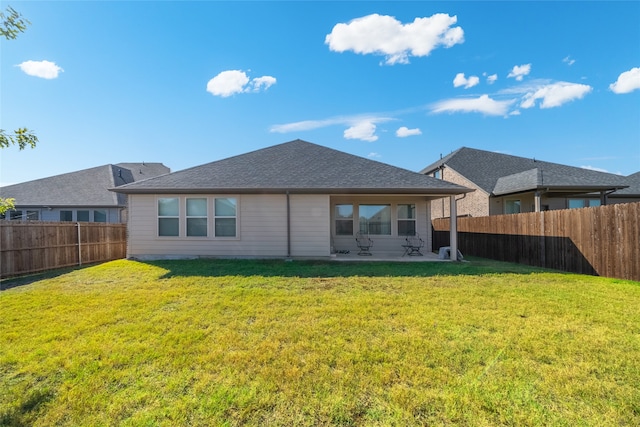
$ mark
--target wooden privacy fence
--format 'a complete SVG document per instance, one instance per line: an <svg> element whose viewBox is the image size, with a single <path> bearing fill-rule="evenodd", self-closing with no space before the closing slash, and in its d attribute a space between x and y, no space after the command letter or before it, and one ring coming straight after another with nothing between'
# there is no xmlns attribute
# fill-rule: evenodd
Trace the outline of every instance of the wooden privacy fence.
<svg viewBox="0 0 640 427"><path fill-rule="evenodd" d="M560 210L509 215L458 218L458 246L463 255L471 255L504 261L519 263L571 272L640 281L640 202L580 209ZM449 245L449 218L432 220L434 249Z"/></svg>
<svg viewBox="0 0 640 427"><path fill-rule="evenodd" d="M127 237L125 224L55 222L32 222L0 221L0 278L39 272L51 269L119 259L126 257L126 249Z"/></svg>

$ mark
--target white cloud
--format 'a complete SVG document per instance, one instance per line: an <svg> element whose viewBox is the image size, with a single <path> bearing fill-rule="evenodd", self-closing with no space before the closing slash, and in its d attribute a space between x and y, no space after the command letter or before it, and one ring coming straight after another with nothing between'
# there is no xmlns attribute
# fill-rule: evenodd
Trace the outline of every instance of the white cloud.
<svg viewBox="0 0 640 427"><path fill-rule="evenodd" d="M374 14L355 19L347 23L340 23L335 25L330 33L325 37L325 44L329 45L330 50L338 52L352 51L359 54L369 54L384 55L386 64L391 65L398 63L404 64L409 63L409 56L423 57L429 55L431 51L440 46L448 48L464 42L464 33L461 27L452 27L457 21L457 17L444 14L435 14L431 17L417 18L411 23L403 24L394 17L386 15Z"/></svg>
<svg viewBox="0 0 640 427"><path fill-rule="evenodd" d="M224 97L228 97L237 93L241 93L245 90L245 86L248 84L249 80L248 76L243 71L237 70L231 70L227 71L223 71L207 82L207 91L214 95Z"/></svg>
<svg viewBox="0 0 640 427"><path fill-rule="evenodd" d="M271 76L263 76L250 80L246 73L240 70L227 70L220 73L207 82L207 91L216 96L228 97L238 93L251 92L249 91L257 92L262 90L266 90L271 86L276 83L276 79Z"/></svg>
<svg viewBox="0 0 640 427"><path fill-rule="evenodd" d="M635 67L628 71L626 71L620 74L616 82L610 85L609 87L614 93L619 94L629 93L635 90L640 89L640 67Z"/></svg>
<svg viewBox="0 0 640 427"><path fill-rule="evenodd" d="M270 127L270 132L281 133L286 133L304 131L312 130L316 129L345 123L344 119L338 118L329 118L331 119L317 120L308 120L284 124L280 124L274 125Z"/></svg>
<svg viewBox="0 0 640 427"><path fill-rule="evenodd" d="M495 83L496 80L497 82L498 76L497 74L495 74L487 76L487 82L488 84L492 84Z"/></svg>
<svg viewBox="0 0 640 427"><path fill-rule="evenodd" d="M464 75L464 73L457 73L453 81L454 88L455 87L457 87L462 86L466 84L466 79Z"/></svg>
<svg viewBox="0 0 640 427"><path fill-rule="evenodd" d="M28 60L18 65L21 69L24 72L28 75L46 79L54 79L58 77L60 72L63 72L64 70L53 62L47 61L48 60L38 61Z"/></svg>
<svg viewBox="0 0 640 427"><path fill-rule="evenodd" d="M410 136L421 135L422 133L420 129L419 128L409 129L408 128L403 126L398 129L397 128L396 135L398 137L406 137Z"/></svg>
<svg viewBox="0 0 640 427"><path fill-rule="evenodd" d="M377 140L378 136L375 135L376 127L375 123L370 121L365 120L358 123L349 128L344 131L344 139L355 139L373 142Z"/></svg>
<svg viewBox="0 0 640 427"><path fill-rule="evenodd" d="M533 92L537 90L541 87L552 84L554 82L549 79L537 79L533 80L530 80L525 83L522 83L502 89L497 93L501 95L518 96L523 96L528 93Z"/></svg>
<svg viewBox="0 0 640 427"><path fill-rule="evenodd" d="M579 167L589 170L600 172L610 173L605 169L592 166L588 165L584 165Z"/></svg>
<svg viewBox="0 0 640 427"><path fill-rule="evenodd" d="M518 81L522 81L524 77L525 76L529 74L531 70L531 64L525 64L518 66L514 66L510 73L509 73L507 77L509 78L513 77L514 78Z"/></svg>
<svg viewBox="0 0 640 427"><path fill-rule="evenodd" d="M379 158L383 157L378 153L376 152L373 152L369 153L367 157L372 158Z"/></svg>
<svg viewBox="0 0 640 427"><path fill-rule="evenodd" d="M575 63L575 59L570 58L570 56L564 57L562 61L570 66L574 64Z"/></svg>
<svg viewBox="0 0 640 427"><path fill-rule="evenodd" d="M375 135L376 125L382 123L394 120L392 117L377 115L354 115L352 116L340 116L319 120L308 120L283 124L272 125L268 131L276 133L286 133L312 130L337 125L341 125L349 127L344 132L345 139L358 139L372 142L377 140L378 136Z"/></svg>
<svg viewBox="0 0 640 427"><path fill-rule="evenodd" d="M479 84L480 79L476 76L470 76L467 80L464 73L458 73L454 79L453 82L454 87L457 87L464 86L465 89L470 88Z"/></svg>
<svg viewBox="0 0 640 427"><path fill-rule="evenodd" d="M253 90L256 91L260 91L263 87L265 91L266 90L270 87L276 83L276 78L275 78L271 76L261 76L263 77L254 78L252 81Z"/></svg>
<svg viewBox="0 0 640 427"><path fill-rule="evenodd" d="M476 98L452 99L441 101L433 105L431 111L434 113L442 113L447 112L451 113L456 112L462 112L466 113L475 112L481 113L487 115L503 116L507 114L510 105L513 104L514 100L498 101L492 99L486 94Z"/></svg>
<svg viewBox="0 0 640 427"><path fill-rule="evenodd" d="M527 92L523 97L520 107L525 109L530 108L535 106L537 100L541 99L540 108L551 108L560 106L566 103L583 97L592 91L592 86L566 82L557 82L550 84L545 84Z"/></svg>

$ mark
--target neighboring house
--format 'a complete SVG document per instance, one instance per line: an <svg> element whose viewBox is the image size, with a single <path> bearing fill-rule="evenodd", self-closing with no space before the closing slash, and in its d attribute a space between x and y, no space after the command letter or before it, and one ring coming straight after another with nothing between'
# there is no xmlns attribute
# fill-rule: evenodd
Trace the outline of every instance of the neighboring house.
<svg viewBox="0 0 640 427"><path fill-rule="evenodd" d="M128 226L128 256L141 259L176 257L329 257L336 251L357 251L354 235L360 230L374 239L373 253L402 255L406 234L419 233L431 248L430 204L433 199L450 198L472 191L464 187L403 169L299 140L281 144L136 183L124 185L112 190L128 195L130 211Z"/></svg>
<svg viewBox="0 0 640 427"><path fill-rule="evenodd" d="M109 189L125 184L135 182L169 173L170 169L160 163L121 163L115 165L111 164L12 185L0 188L0 198L15 198L15 209L5 213L6 219L17 220L65 221L107 222L112 223L126 222L127 197L123 194L112 193Z"/></svg>
<svg viewBox="0 0 640 427"><path fill-rule="evenodd" d="M635 174L632 174L626 177L626 182L630 187L620 190L616 191L608 196L608 201L610 204L635 202L640 201L640 172L636 172Z"/></svg>
<svg viewBox="0 0 640 427"><path fill-rule="evenodd" d="M477 190L458 199L457 215L482 216L595 206L608 203L607 198L612 192L628 187L626 177L592 170L492 152L463 147L442 158L423 169L421 173ZM447 203L433 203L432 208L432 218L450 217Z"/></svg>

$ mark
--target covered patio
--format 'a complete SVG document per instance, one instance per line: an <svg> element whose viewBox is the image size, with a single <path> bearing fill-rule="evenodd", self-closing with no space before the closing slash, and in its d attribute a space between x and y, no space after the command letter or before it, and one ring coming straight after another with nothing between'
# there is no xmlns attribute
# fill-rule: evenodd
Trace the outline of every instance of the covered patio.
<svg viewBox="0 0 640 427"><path fill-rule="evenodd" d="M341 261L390 261L409 262L444 261L438 254L439 247L433 247L430 205L433 200L448 198L453 218L457 218L457 194L449 195L423 193L419 194L331 195L331 259ZM447 258L455 261L458 250L457 239L457 220L450 223L450 238ZM358 237L366 239L371 245L363 249Z"/></svg>

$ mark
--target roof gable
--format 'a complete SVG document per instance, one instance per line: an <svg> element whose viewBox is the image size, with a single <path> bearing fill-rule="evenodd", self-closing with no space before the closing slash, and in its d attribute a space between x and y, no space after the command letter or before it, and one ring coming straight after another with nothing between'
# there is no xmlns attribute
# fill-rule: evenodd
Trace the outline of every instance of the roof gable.
<svg viewBox="0 0 640 427"><path fill-rule="evenodd" d="M470 191L463 187L417 173L300 140L296 140L209 163L137 183L129 184L113 190L128 193L191 192L276 192L293 191L316 192L416 192L425 193L428 189L435 193L458 194Z"/></svg>

